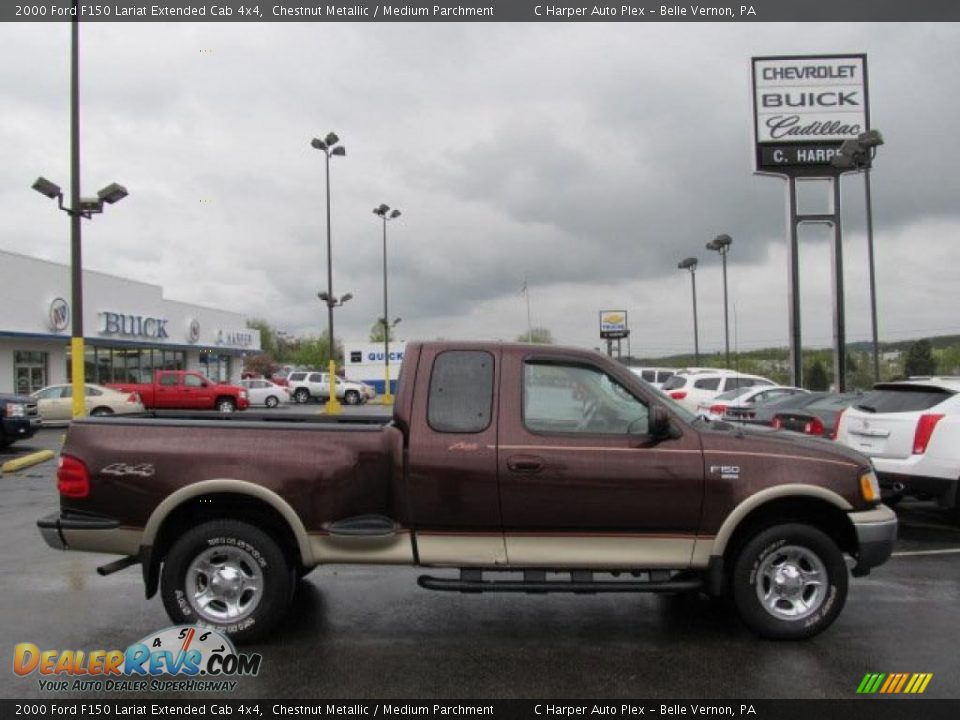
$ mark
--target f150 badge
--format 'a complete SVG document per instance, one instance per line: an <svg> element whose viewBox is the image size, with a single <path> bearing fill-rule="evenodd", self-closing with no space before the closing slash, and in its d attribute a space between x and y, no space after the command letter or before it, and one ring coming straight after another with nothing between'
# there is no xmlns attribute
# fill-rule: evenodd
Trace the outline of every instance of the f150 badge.
<svg viewBox="0 0 960 720"><path fill-rule="evenodd" d="M740 476L740 466L714 465L709 468L711 474L719 474L721 479L728 480L737 480Z"/></svg>

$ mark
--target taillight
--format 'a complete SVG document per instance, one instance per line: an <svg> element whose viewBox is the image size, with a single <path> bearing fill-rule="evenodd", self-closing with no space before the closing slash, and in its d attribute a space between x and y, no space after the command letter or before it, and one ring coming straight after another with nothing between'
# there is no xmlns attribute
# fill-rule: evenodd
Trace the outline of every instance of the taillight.
<svg viewBox="0 0 960 720"><path fill-rule="evenodd" d="M710 407L710 413L713 414L722 416L726 411L728 406L724 404L715 404Z"/></svg>
<svg viewBox="0 0 960 720"><path fill-rule="evenodd" d="M59 460L57 473L58 489L61 496L73 498L83 498L89 496L90 486L90 477L86 465L80 460L68 455L62 455Z"/></svg>
<svg viewBox="0 0 960 720"><path fill-rule="evenodd" d="M669 398L676 400L681 400L687 397L687 391L674 391L669 393Z"/></svg>
<svg viewBox="0 0 960 720"><path fill-rule="evenodd" d="M923 454L926 450L934 429L937 424L944 416L943 414L924 414L919 418L916 429L913 446L913 454Z"/></svg>
<svg viewBox="0 0 960 720"><path fill-rule="evenodd" d="M817 436L822 436L824 432L824 426L822 422L819 418L814 418L804 424L804 433L807 434Z"/></svg>
<svg viewBox="0 0 960 720"><path fill-rule="evenodd" d="M840 424L841 419L847 408L842 408L836 417L834 425L829 436L830 440L837 440Z"/></svg>
<svg viewBox="0 0 960 720"><path fill-rule="evenodd" d="M782 428L783 424L782 420L778 417L774 417L772 421L771 426L776 429L778 429Z"/></svg>
<svg viewBox="0 0 960 720"><path fill-rule="evenodd" d="M139 401L139 396L137 393L133 392L127 397L127 402L130 403L138 403Z"/></svg>

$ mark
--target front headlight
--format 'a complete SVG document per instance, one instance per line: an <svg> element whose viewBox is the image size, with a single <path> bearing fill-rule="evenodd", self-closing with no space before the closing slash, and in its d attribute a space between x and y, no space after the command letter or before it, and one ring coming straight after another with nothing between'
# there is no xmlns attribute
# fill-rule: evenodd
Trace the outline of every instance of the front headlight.
<svg viewBox="0 0 960 720"><path fill-rule="evenodd" d="M860 488L862 496L866 501L872 503L879 502L881 498L880 490L878 480L875 472L872 468L861 473L859 479Z"/></svg>
<svg viewBox="0 0 960 720"><path fill-rule="evenodd" d="M8 403L6 406L5 413L7 417L25 417L27 413L26 410L27 405L20 403Z"/></svg>
<svg viewBox="0 0 960 720"><path fill-rule="evenodd" d="M247 398L247 393L245 390L241 390L239 394L239 397L244 399Z"/></svg>

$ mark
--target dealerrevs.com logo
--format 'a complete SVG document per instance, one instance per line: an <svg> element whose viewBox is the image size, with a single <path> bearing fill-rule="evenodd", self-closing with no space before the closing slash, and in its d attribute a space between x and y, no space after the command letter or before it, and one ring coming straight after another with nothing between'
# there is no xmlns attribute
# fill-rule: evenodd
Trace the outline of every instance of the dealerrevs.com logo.
<svg viewBox="0 0 960 720"><path fill-rule="evenodd" d="M20 643L15 646L13 668L16 675L23 677L37 676L40 691L233 691L237 684L236 677L258 675L263 657L257 653L237 653L230 639L218 631L196 626L175 626L147 636L123 650L42 650L34 643Z"/></svg>

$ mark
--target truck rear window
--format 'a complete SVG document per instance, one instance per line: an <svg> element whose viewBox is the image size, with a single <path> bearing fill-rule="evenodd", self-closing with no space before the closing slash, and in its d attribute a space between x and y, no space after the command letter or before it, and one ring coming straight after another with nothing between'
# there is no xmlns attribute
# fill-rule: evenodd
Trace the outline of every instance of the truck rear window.
<svg viewBox="0 0 960 720"><path fill-rule="evenodd" d="M865 395L854 403L854 407L867 412L886 413L911 412L926 410L948 399L953 393L945 389L936 387L912 385L897 386L893 385L878 387Z"/></svg>
<svg viewBox="0 0 960 720"><path fill-rule="evenodd" d="M433 431L449 433L480 433L489 426L492 412L494 365L493 356L487 351L447 351L439 354L435 359L431 376L428 401L428 422Z"/></svg>

